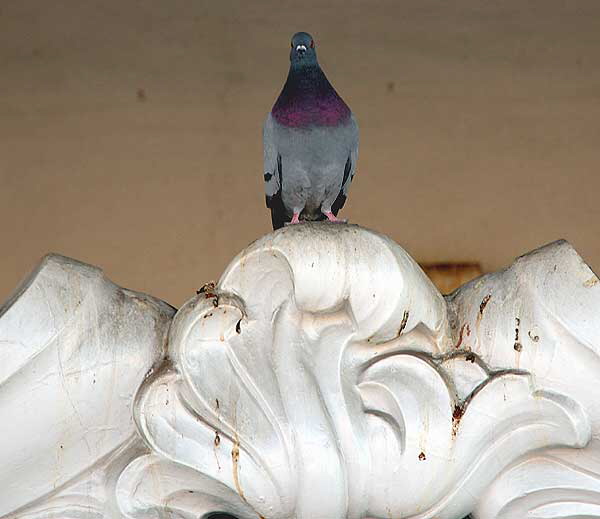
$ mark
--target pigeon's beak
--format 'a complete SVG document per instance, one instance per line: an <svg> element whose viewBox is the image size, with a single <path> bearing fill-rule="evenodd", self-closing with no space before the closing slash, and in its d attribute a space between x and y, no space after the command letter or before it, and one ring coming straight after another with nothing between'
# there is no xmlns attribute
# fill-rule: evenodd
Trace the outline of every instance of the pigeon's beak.
<svg viewBox="0 0 600 519"><path fill-rule="evenodd" d="M297 45L295 50L299 57L303 57L303 56L308 48L304 45Z"/></svg>

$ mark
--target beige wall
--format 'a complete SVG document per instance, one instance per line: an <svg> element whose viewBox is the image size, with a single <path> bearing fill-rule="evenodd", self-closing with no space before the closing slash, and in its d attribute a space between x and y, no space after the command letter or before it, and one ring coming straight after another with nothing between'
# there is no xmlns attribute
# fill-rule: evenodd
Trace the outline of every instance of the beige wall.
<svg viewBox="0 0 600 519"><path fill-rule="evenodd" d="M420 261L480 261L486 270L499 268L519 254L559 237L568 238L595 269L600 269L599 208L597 192L600 188L600 3L596 1L364 1L159 1L4 0L0 5L0 299L4 299L46 251L56 251L103 267L116 283L154 294L178 306L206 281L216 278L235 253L271 227L263 200L261 124L287 76L289 36L297 30L313 31L325 72L356 113L362 130L359 169L343 217L390 235Z"/></svg>

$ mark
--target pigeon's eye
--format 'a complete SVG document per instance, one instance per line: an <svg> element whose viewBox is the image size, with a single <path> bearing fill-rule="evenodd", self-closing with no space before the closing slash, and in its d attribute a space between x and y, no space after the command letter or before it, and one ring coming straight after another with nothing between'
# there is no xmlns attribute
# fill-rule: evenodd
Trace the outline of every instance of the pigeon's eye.
<svg viewBox="0 0 600 519"><path fill-rule="evenodd" d="M314 40L311 40L310 45L311 48L314 48Z"/></svg>

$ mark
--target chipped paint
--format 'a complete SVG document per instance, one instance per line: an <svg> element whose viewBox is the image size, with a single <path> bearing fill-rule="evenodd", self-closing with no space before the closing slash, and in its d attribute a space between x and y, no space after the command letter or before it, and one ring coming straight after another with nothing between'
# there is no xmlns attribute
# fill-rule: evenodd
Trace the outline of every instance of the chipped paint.
<svg viewBox="0 0 600 519"><path fill-rule="evenodd" d="M204 293L209 293L209 294L214 292L216 285L215 281L211 281L206 283L199 289L196 292L197 295Z"/></svg>
<svg viewBox="0 0 600 519"><path fill-rule="evenodd" d="M484 311L492 296L491 294L487 294L483 299L480 304L479 309L479 315L482 316Z"/></svg>
<svg viewBox="0 0 600 519"><path fill-rule="evenodd" d="M409 315L409 311L407 310L405 310L403 314L403 316L399 330L398 335L401 335L404 330L406 327L408 321Z"/></svg>

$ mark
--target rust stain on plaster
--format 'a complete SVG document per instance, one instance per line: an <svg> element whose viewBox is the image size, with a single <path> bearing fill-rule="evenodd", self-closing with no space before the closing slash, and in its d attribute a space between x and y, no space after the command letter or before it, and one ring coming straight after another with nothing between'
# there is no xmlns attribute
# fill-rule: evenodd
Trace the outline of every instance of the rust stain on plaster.
<svg viewBox="0 0 600 519"><path fill-rule="evenodd" d="M240 484L239 477L239 462L240 452L239 445L240 447L239 437L236 431L235 436L231 454L233 466L233 477L236 490L242 499L246 501L243 491Z"/></svg>
<svg viewBox="0 0 600 519"><path fill-rule="evenodd" d="M237 430L237 403L236 405L233 419L234 425L234 439L232 448L231 453L233 478L235 487L238 494L243 500L244 502L249 503L246 499L242 488L240 483L239 476L240 443L239 436ZM260 519L264 519L263 517L259 515Z"/></svg>
<svg viewBox="0 0 600 519"><path fill-rule="evenodd" d="M463 324L460 329L458 343L454 346L456 350L457 349L460 347L463 341L463 336L466 325L467 324Z"/></svg>
<svg viewBox="0 0 600 519"><path fill-rule="evenodd" d="M457 403L454 407L452 414L452 437L456 437L461 420L464 414L465 410L464 404Z"/></svg>

